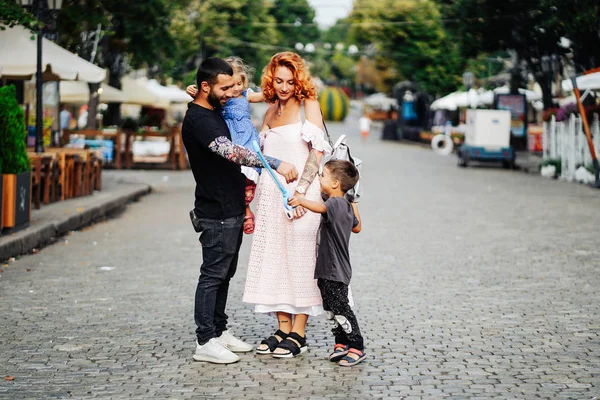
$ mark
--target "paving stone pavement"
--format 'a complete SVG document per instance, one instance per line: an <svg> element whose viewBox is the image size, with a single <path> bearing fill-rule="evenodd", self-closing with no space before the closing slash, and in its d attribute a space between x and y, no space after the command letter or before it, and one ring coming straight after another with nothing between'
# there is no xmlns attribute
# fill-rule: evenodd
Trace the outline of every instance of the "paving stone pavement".
<svg viewBox="0 0 600 400"><path fill-rule="evenodd" d="M349 133L353 152L364 160L363 232L352 237L353 284L357 316L366 340L367 362L353 368L343 368L325 360L333 344L324 318L311 318L307 332L309 353L288 361L245 353L238 364L222 366L193 362L194 338L193 299L202 253L187 216L193 200L193 184L190 172L137 171L107 172L122 175L122 179L153 184L154 192L130 206L118 217L71 234L35 255L25 256L0 268L0 399L125 399L278 399L287 398L332 399L392 398L399 399L592 399L600 396L600 299L598 294L600 258L600 192L585 187L492 167L456 168L456 159L437 156L422 147L380 141L374 136L361 145L354 115L344 125L329 124L333 134ZM274 330L274 317L254 314L241 300L251 238L246 236L237 275L233 278L228 308L233 332L245 340L255 344Z"/></svg>

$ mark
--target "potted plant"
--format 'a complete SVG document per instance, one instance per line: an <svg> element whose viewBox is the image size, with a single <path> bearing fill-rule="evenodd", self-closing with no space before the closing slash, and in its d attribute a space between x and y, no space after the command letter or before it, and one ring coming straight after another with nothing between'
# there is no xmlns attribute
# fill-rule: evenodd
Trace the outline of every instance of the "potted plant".
<svg viewBox="0 0 600 400"><path fill-rule="evenodd" d="M2 221L4 229L17 230L26 227L30 221L31 205L31 166L26 147L26 134L23 111L16 99L15 87L11 85L0 88L0 158L3 183L2 206Z"/></svg>

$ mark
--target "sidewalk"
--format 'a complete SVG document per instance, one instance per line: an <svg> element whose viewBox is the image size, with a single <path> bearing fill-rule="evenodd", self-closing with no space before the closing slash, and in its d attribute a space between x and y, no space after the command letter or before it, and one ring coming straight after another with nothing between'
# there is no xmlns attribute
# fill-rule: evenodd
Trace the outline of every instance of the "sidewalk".
<svg viewBox="0 0 600 400"><path fill-rule="evenodd" d="M44 205L38 210L33 209L29 227L11 234L3 234L0 238L0 262L28 253L45 245L51 243L54 239L66 234L70 231L80 229L94 222L99 221L124 208L129 202L134 201L145 195L150 193L152 189L150 185L137 182L127 182L113 174L107 174L103 172L103 185L101 191L97 191L91 196L86 196Z"/></svg>

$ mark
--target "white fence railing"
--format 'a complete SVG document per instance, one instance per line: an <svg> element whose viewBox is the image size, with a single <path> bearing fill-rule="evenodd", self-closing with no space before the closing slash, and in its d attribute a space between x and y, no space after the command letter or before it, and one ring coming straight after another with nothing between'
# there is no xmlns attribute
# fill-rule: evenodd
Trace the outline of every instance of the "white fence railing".
<svg viewBox="0 0 600 400"><path fill-rule="evenodd" d="M543 132L543 155L544 159L561 159L561 178L570 181L574 180L575 176L575 172L579 166L588 166L592 164L592 159L581 119L573 115L571 115L568 121L556 122L554 115L549 122L544 123ZM600 158L600 123L597 114L594 114L593 120L589 122L590 128L597 157Z"/></svg>

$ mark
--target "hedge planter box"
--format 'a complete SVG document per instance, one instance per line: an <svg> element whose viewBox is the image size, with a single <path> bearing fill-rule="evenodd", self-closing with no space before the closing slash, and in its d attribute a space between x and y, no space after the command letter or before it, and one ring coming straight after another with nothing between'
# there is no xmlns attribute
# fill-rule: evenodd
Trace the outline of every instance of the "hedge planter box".
<svg viewBox="0 0 600 400"><path fill-rule="evenodd" d="M14 231L27 227L29 223L31 215L31 171L27 171L19 174L3 174L2 218L2 223L4 230Z"/></svg>

